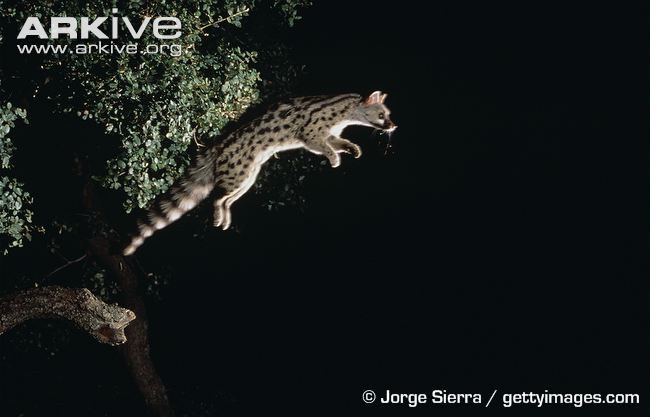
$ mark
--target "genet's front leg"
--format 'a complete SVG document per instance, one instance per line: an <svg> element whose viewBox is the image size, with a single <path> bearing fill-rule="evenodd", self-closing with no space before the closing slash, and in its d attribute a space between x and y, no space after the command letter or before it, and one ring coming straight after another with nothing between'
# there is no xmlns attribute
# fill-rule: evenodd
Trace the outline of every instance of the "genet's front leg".
<svg viewBox="0 0 650 417"><path fill-rule="evenodd" d="M325 140L313 140L311 141L305 142L305 148L311 152L320 155L325 155L329 161L332 167L335 168L340 165L340 157L331 145Z"/></svg>
<svg viewBox="0 0 650 417"><path fill-rule="evenodd" d="M337 152L343 152L348 153L354 156L354 158L359 158L362 154L361 148L359 146L348 140L343 138L339 138L334 136L327 137L327 141L332 148Z"/></svg>

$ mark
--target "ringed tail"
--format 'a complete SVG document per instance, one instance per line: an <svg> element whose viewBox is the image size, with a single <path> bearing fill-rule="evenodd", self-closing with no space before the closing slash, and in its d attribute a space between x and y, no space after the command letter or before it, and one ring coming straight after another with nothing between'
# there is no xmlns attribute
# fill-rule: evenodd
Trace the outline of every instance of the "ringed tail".
<svg viewBox="0 0 650 417"><path fill-rule="evenodd" d="M138 231L132 238L129 244L124 249L122 253L126 256L132 255L153 233L164 228L198 205L203 200L209 196L214 186L214 167L209 163L210 155L199 156L196 166L191 167L188 171L167 193L160 197L151 205L145 218L138 221Z"/></svg>

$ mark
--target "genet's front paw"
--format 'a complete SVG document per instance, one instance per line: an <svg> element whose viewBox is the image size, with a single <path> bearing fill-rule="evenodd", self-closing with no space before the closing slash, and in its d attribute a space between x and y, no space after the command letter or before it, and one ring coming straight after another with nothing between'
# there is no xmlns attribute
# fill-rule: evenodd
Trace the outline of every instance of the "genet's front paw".
<svg viewBox="0 0 650 417"><path fill-rule="evenodd" d="M328 160L333 168L335 168L339 166L341 162L341 159L337 152L333 151L327 153L326 155Z"/></svg>
<svg viewBox="0 0 650 417"><path fill-rule="evenodd" d="M362 150L361 150L360 146L359 146L355 144L351 144L350 151L350 152L354 157L356 159L360 158L362 154Z"/></svg>

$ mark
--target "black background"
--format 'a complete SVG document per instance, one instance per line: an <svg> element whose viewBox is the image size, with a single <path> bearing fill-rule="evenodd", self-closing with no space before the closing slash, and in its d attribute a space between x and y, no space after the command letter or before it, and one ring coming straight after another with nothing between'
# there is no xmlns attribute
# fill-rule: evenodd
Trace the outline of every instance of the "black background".
<svg viewBox="0 0 650 417"><path fill-rule="evenodd" d="M285 41L293 48L293 61L307 65L295 95L385 90L397 129L387 153L386 139L359 128L345 133L365 150L360 161L345 157L341 168L311 175L306 186L307 207L270 212L262 207L263 198L251 193L234 205L235 232L210 231L204 239L193 238L198 221L185 218L148 242L138 254L143 269L153 269L162 259L176 268L162 302L150 304L152 354L176 408L183 409L188 397L203 401L218 415L445 415L637 415L647 415L648 357L647 229L644 191L647 187L646 128L639 137L639 124L648 114L635 107L647 97L645 57L648 48L636 48L647 36L645 10L612 10L591 5L514 2L389 2L320 1L310 8ZM52 358L5 347L4 361L12 361L14 373L2 376L3 402L11 415L138 415L144 411L116 351L77 334L73 342ZM502 392L633 392L641 394L642 405L501 409L498 399ZM418 407L366 405L360 400L363 390L429 393L433 389L482 394L485 402L495 388L500 391L489 411L477 406Z"/></svg>

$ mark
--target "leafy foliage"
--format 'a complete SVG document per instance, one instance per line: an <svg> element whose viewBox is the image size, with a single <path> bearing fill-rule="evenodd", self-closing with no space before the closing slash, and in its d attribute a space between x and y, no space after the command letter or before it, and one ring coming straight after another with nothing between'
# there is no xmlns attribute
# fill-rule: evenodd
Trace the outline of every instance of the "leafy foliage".
<svg viewBox="0 0 650 417"><path fill-rule="evenodd" d="M307 0L276 0L272 3L259 0L232 0L220 1L200 0L192 2L162 1L154 2L132 1L119 5L119 15L135 20L153 16L176 16L182 23L182 37L172 40L157 40L149 29L138 42L141 48L147 45L179 45L182 52L173 56L167 53L127 54L56 54L44 55L43 67L56 81L57 88L49 94L60 110L100 124L106 131L106 141L119 142L119 152L106 162L105 172L96 177L105 187L123 190L125 211L146 205L169 187L188 165L190 147L218 137L225 125L238 117L250 106L291 80L296 70L287 64L281 47L269 47L274 40L261 37L259 28L247 26L247 17L257 12L265 16L265 21L291 25L299 18L297 9L308 4ZM19 23L25 16L112 16L112 5L100 0L81 1L65 0L52 3L26 3L13 10L4 10L5 15L14 15ZM69 43L74 41L60 39L49 42ZM263 80L260 68L269 69Z"/></svg>
<svg viewBox="0 0 650 417"><path fill-rule="evenodd" d="M35 229L32 223L33 212L29 208L33 201L31 195L23 189L23 184L16 179L9 176L7 171L12 167L11 158L15 147L8 135L15 126L15 122L20 121L27 123L26 112L22 109L13 107L8 101L5 105L0 105L0 234L9 239L7 247L22 247L25 240L30 240L32 233ZM3 252L8 252L6 247Z"/></svg>

